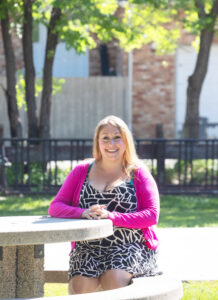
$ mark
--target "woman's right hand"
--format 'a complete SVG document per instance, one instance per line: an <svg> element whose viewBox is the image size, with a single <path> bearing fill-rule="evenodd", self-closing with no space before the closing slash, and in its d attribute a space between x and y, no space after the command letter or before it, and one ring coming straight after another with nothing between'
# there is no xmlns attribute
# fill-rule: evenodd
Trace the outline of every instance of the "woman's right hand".
<svg viewBox="0 0 218 300"><path fill-rule="evenodd" d="M91 216L91 212L90 209L85 209L87 210L84 210L81 216L81 218L83 218L90 219L90 220L94 218Z"/></svg>
<svg viewBox="0 0 218 300"><path fill-rule="evenodd" d="M107 218L105 214L105 210L107 212L105 209L105 205L95 205L91 206L88 210L87 208L85 211L84 210L81 216L82 218L91 219L96 219Z"/></svg>

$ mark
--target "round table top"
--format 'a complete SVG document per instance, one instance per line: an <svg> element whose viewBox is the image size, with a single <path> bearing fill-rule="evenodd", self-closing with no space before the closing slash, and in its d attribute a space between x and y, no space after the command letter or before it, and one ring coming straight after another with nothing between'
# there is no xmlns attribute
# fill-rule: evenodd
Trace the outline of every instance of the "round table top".
<svg viewBox="0 0 218 300"><path fill-rule="evenodd" d="M74 241L90 240L105 237L111 235L113 232L113 228L112 221L107 219L94 220L80 219L72 219L54 218L47 216L15 216L11 217L0 217L0 246L26 245L41 244Z"/></svg>

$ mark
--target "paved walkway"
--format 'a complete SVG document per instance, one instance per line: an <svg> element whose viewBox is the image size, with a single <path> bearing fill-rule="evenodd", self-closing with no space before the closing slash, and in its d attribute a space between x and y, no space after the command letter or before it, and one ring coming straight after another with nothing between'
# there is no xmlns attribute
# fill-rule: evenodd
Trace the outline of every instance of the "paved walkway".
<svg viewBox="0 0 218 300"><path fill-rule="evenodd" d="M157 230L161 244L159 254L159 262L160 268L165 273L183 280L218 280L218 261L217 257L218 249L218 228L160 228ZM57 244L45 244L45 271L66 271L68 268L68 263L70 248L70 243L61 243Z"/></svg>

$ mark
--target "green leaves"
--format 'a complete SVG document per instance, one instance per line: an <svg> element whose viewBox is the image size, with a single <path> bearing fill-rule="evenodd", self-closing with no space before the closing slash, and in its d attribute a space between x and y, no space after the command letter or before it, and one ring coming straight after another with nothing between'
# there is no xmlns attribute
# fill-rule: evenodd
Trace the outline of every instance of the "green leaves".
<svg viewBox="0 0 218 300"><path fill-rule="evenodd" d="M25 82L24 77L21 69L20 71L19 69L18 74L18 78L16 86L17 102L18 107L19 109L24 106L25 112L26 110L25 93Z"/></svg>
<svg viewBox="0 0 218 300"><path fill-rule="evenodd" d="M36 23L42 23L48 27L51 15L52 7L59 7L62 12L62 17L55 30L59 33L60 40L65 41L68 49L73 47L78 53L85 52L89 48L96 47L96 41L95 37L105 43L114 38L119 40L121 46L127 51L142 47L143 44L151 43L155 43L157 53L162 54L166 52L171 52L175 50L180 34L180 29L177 20L183 23L183 28L198 37L202 29L212 30L216 16L211 13L214 0L127 0L122 2L122 8L119 7L119 1L114 0L36 0L33 3L33 18ZM4 17L4 9L7 5L12 20L11 25L20 37L22 33L22 0L3 0L0 4L0 17ZM119 14L117 13L119 8Z"/></svg>
<svg viewBox="0 0 218 300"><path fill-rule="evenodd" d="M143 44L155 43L155 46L157 54L162 54L166 52L172 52L176 47L177 43L180 33L178 25L175 22L174 27L170 25L173 17L176 12L172 9L164 10L166 9L161 9L157 10L153 4L139 5L134 5L126 4L125 9L124 16L122 21L124 25L124 31L120 33L121 32L116 32L116 36L120 41L121 45L125 50L129 51L135 48L141 48Z"/></svg>
<svg viewBox="0 0 218 300"><path fill-rule="evenodd" d="M17 78L18 78L16 86L17 101L18 107L19 109L23 107L24 107L25 112L27 109L27 105L25 99L25 81L22 69L17 72ZM54 76L52 83L53 84L52 89L52 95L54 95L61 92L62 91L62 87L65 82L65 79L61 78L55 78ZM38 97L39 95L42 91L43 83L42 79L41 74L38 74L39 78L38 76L35 83L35 97Z"/></svg>

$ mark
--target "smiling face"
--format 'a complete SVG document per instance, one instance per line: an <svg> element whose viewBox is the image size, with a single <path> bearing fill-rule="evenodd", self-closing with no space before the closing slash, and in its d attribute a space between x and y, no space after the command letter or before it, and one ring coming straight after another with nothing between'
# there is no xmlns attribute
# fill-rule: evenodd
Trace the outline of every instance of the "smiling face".
<svg viewBox="0 0 218 300"><path fill-rule="evenodd" d="M126 149L126 146L121 134L118 128L109 124L107 125L106 125L100 130L99 135L98 144L99 142L99 148L103 159L113 161L118 160L122 161L123 155Z"/></svg>

